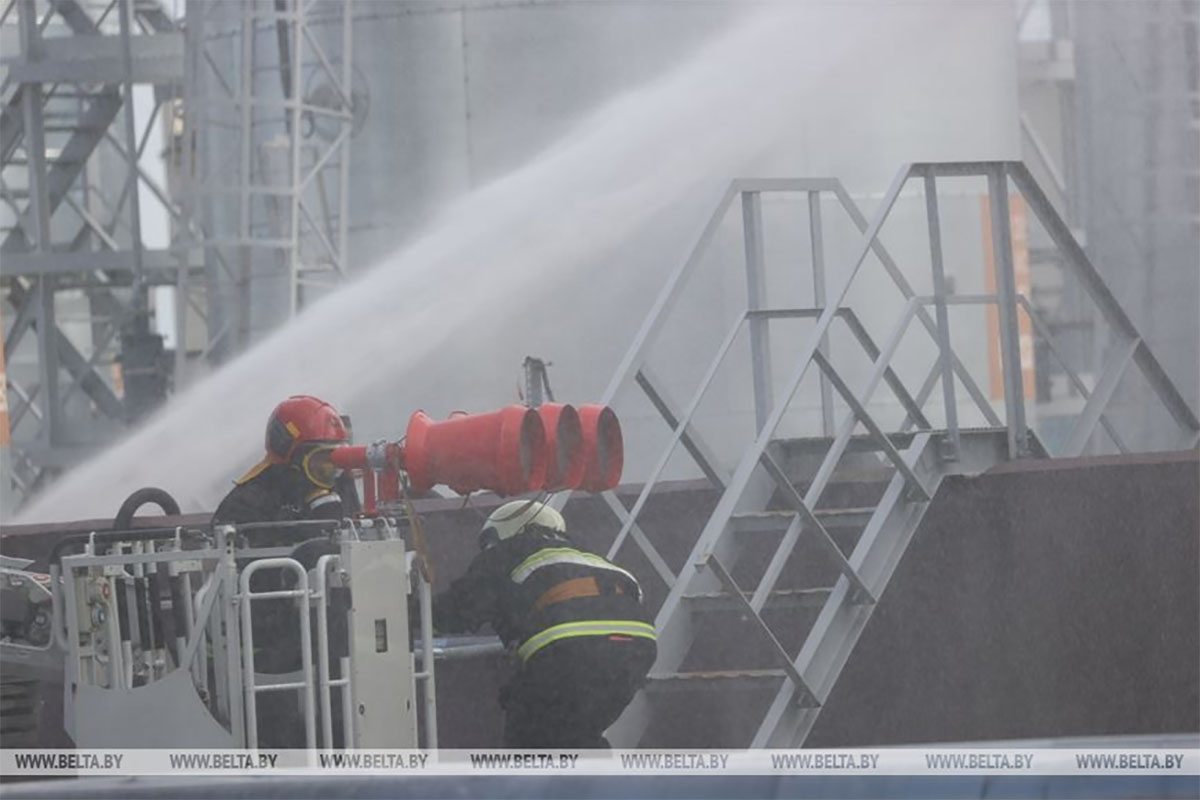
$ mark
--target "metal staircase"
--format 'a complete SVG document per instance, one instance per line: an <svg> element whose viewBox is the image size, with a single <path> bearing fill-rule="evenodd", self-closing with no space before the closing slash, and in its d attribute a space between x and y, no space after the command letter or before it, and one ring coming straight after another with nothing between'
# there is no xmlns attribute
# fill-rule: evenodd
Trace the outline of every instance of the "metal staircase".
<svg viewBox="0 0 1200 800"><path fill-rule="evenodd" d="M1049 456L1026 421L1021 355L1027 331L1046 332L1033 307L1016 290L1008 189L1012 181L1106 318L1113 333L1109 365L1092 383L1070 373L1083 402L1062 455L1080 455L1101 424L1119 451L1128 449L1104 413L1127 366L1135 362L1184 433L1181 444L1193 447L1200 438L1200 425L1022 164L1018 162L910 164L900 170L869 223L838 180L737 180L729 187L687 261L673 273L610 384L604 402L615 403L622 389L637 385L672 433L630 508L611 492L604 497L622 525L608 552L610 559L631 539L669 588L656 617L660 654L647 684L609 734L617 746L636 746L650 727L653 741L678 746L798 747L808 735L943 478L953 474L976 474L1005 459ZM740 198L748 300L686 404L676 404L649 361L652 345L713 242L735 198ZM960 295L952 292L945 277L937 178L985 178L997 288L993 294ZM680 444L720 497L680 568L673 570L639 520ZM807 196L813 306L781 309L767 304L762 197L773 192ZM703 435L697 411L743 333L748 334L755 428L734 465L724 464ZM922 180L933 294L919 295L877 237L910 179ZM1003 418L997 413L957 352L948 309L959 306L992 308L1003 381ZM692 704L707 696L738 705L756 723L751 730L719 733L712 727L674 724L672 730L657 732L655 708L660 693L684 691ZM879 309L855 310L851 289L872 254L904 298L901 310L879 342L868 333L862 313L879 322ZM838 286L826 296L822 196L831 197L862 235ZM812 323L783 382L772 377L771 324L788 319ZM924 327L934 363L922 380L906 384L894 362L906 332ZM799 396L812 396L820 431L795 435ZM871 365L866 373L847 367L847 348L831 348L831 334L842 333ZM960 426L963 410L983 426ZM892 403L878 403L883 386L892 394ZM928 401L940 386L941 404ZM1022 329L1018 309L1030 319Z"/></svg>

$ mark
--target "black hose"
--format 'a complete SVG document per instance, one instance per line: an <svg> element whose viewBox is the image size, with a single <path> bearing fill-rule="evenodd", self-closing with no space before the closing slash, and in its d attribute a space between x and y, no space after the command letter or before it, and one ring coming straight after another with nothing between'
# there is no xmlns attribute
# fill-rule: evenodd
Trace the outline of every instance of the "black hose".
<svg viewBox="0 0 1200 800"><path fill-rule="evenodd" d="M144 505L148 503L156 504L165 515L176 516L181 513L180 507L173 497L164 490L156 487L144 487L133 492L123 503L114 519L112 527L116 530L121 530L129 527L136 512Z"/></svg>
<svg viewBox="0 0 1200 800"><path fill-rule="evenodd" d="M122 643L131 642L129 615L126 580L123 578L118 578L114 583L114 590L116 594L118 613L118 623L120 639Z"/></svg>
<svg viewBox="0 0 1200 800"><path fill-rule="evenodd" d="M169 586L171 594L173 624L176 637L183 637L187 635L188 598L182 574L169 577ZM178 653L177 658L181 657L183 653Z"/></svg>
<svg viewBox="0 0 1200 800"><path fill-rule="evenodd" d="M149 618L151 611L146 589L146 578L134 578L133 582L136 608L138 642L143 651L148 653L154 649L149 627Z"/></svg>

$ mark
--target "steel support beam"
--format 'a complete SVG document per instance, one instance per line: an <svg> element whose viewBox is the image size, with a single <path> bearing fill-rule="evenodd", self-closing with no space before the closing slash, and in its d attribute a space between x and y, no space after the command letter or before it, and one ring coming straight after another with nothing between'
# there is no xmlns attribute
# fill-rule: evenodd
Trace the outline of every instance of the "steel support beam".
<svg viewBox="0 0 1200 800"><path fill-rule="evenodd" d="M767 291L763 251L763 235L760 192L745 192L742 196L743 229L748 310L753 311L765 308ZM750 346L756 429L761 431L771 409L773 383L771 377L769 335L769 325L766 320L751 318L750 323Z"/></svg>
<svg viewBox="0 0 1200 800"><path fill-rule="evenodd" d="M1064 457L1077 457L1082 454L1085 447L1127 368L1136 353L1144 344L1140 339L1134 338L1119 344L1110 362L1106 367L1073 427L1063 453Z"/></svg>
<svg viewBox="0 0 1200 800"><path fill-rule="evenodd" d="M713 487L719 490L724 489L728 476L722 475L718 468L719 461L712 450L700 436L693 426L688 424L680 437L681 443L691 456ZM653 378L651 368L647 365L643 365L634 378L652 404L673 432L680 424L680 416L675 405L660 387L664 385L661 381Z"/></svg>
<svg viewBox="0 0 1200 800"><path fill-rule="evenodd" d="M42 109L43 101L42 87L37 84L26 85L22 97L24 126L28 166L33 244L36 251L44 253L51 248L50 220L52 212L48 189ZM59 366L56 334L60 335L55 320L53 277L43 275L39 278L36 299L36 324L38 332L40 383L45 399L45 422L41 431L41 442L51 446L57 444L62 434L63 418L59 392ZM29 60L39 60L44 52L44 43L37 25L36 6L33 0L22 0L19 10L19 19L22 51Z"/></svg>
<svg viewBox="0 0 1200 800"><path fill-rule="evenodd" d="M121 36L124 97L125 132L128 152L125 190L130 206L130 217L132 245L132 263L135 283L143 279L143 246L141 228L139 191L137 192L139 147L134 112L133 86L134 82L132 24L130 9L133 0L119 0L119 15ZM146 299L144 292L134 291L134 306L143 312ZM182 69L182 52L180 51L179 64ZM161 35L149 39L154 41L166 35ZM182 47L182 38L178 36L178 45Z"/></svg>
<svg viewBox="0 0 1200 800"><path fill-rule="evenodd" d="M1061 252L1107 320L1128 339L1141 338L1139 333L1071 233L1068 227L1023 164L1016 162L1008 165L1008 173L1038 219ZM1134 355L1135 361L1179 426L1193 436L1200 432L1200 422L1149 348L1144 346L1138 348Z"/></svg>
<svg viewBox="0 0 1200 800"><path fill-rule="evenodd" d="M927 171L924 176L926 207L936 309L939 354L938 361L941 368L945 415L949 438L946 456L956 458L960 445L952 359L951 338L946 300L946 285L936 182L935 176Z"/></svg>
<svg viewBox="0 0 1200 800"><path fill-rule="evenodd" d="M809 191L807 195L808 202L810 243L813 279L814 306L823 310L826 302L826 282L822 218L821 209L821 192ZM827 378L822 374L820 378L820 388L822 429L824 436L832 436L834 428L833 392ZM831 355L829 338L827 334L821 338L819 349L827 357Z"/></svg>
<svg viewBox="0 0 1200 800"><path fill-rule="evenodd" d="M1000 351L1010 455L1015 460L1028 454L1022 370L1022 357L1016 311L1016 295L1011 233L1011 223L1006 172L1002 165L991 165L987 172L995 276L998 299L998 316Z"/></svg>
<svg viewBox="0 0 1200 800"><path fill-rule="evenodd" d="M9 71L12 80L23 84L42 83L97 84L119 85L125 81L127 63L121 36L93 35L45 39L45 60L19 60L10 62ZM152 36L135 36L130 43L131 75L133 82L161 85L183 82L183 35L179 33L157 33ZM126 0L119 0L121 6Z"/></svg>

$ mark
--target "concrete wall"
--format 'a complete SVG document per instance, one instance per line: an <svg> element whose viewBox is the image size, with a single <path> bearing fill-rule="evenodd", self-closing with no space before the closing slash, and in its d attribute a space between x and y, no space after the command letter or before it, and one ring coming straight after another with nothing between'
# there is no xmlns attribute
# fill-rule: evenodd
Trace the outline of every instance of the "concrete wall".
<svg viewBox="0 0 1200 800"><path fill-rule="evenodd" d="M1004 466L976 479L949 479L937 496L810 738L812 746L1199 731L1200 727L1200 517L1196 489L1200 479L1195 451L1172 456Z"/></svg>
<svg viewBox="0 0 1200 800"><path fill-rule="evenodd" d="M1200 731L1200 517L1196 488L1200 483L1200 460L1190 454L1005 465L977 478L950 478L942 485L806 744L821 747L1076 736L1176 733ZM718 698L675 695L656 703L657 716L642 746L682 747L745 746L767 694L735 691ZM475 746L499 742L503 719L493 695L509 667L497 659L455 664L439 671L440 735L444 746ZM705 492L685 491L658 496L648 510L647 531L673 566L682 561L685 536L695 535L709 507ZM472 552L473 528L465 518L456 526L431 519L430 532L442 582L456 575ZM602 547L611 535L607 514L587 501L567 507L569 523L588 542ZM640 577L654 604L662 600L662 584L627 546L623 561ZM677 536L664 538L667 523ZM731 627L721 637L738 636Z"/></svg>

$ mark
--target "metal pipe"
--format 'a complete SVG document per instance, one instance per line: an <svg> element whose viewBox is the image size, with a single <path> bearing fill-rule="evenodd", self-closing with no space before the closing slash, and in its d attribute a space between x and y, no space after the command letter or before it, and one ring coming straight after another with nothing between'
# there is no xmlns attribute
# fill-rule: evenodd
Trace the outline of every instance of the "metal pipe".
<svg viewBox="0 0 1200 800"><path fill-rule="evenodd" d="M302 53L304 28L307 24L304 0L294 0L294 18L292 22L291 60L290 65L291 78L287 93L290 104L289 124L290 148L290 222L289 233L290 239L288 256L289 264L289 317L294 317L299 310L300 292L299 274L304 267L300 251L302 240L300 233L301 173L301 145L302 101L300 85L303 64Z"/></svg>
<svg viewBox="0 0 1200 800"><path fill-rule="evenodd" d="M320 557L317 562L315 572L315 586L313 599L317 601L318 667L319 694L322 726L322 745L326 748L333 748L333 739L331 711L332 704L330 679L328 624L327 570L331 562L340 557L334 554L328 554Z"/></svg>
<svg viewBox="0 0 1200 800"><path fill-rule="evenodd" d="M111 576L110 581L110 596L116 598L116 610L118 639L114 642L113 665L112 669L115 676L120 668L121 684L124 688L132 688L132 666L131 621L129 614L128 583L124 577ZM116 650L119 646L120 658L116 658Z"/></svg>
<svg viewBox="0 0 1200 800"><path fill-rule="evenodd" d="M268 558L252 562L241 572L239 597L241 602L243 688L245 707L247 746L253 748L257 746L257 713L255 696L258 691L272 691L271 687L256 687L253 654L253 635L251 609L253 600L258 599L293 597L300 599L301 651L303 682L285 688L303 688L306 748L313 749L316 740L315 697L313 687L313 673L308 580L307 572L299 562L291 558ZM250 579L257 571L274 568L290 570L297 576L298 588L294 590L253 593L250 589Z"/></svg>
<svg viewBox="0 0 1200 800"><path fill-rule="evenodd" d="M450 661L489 657L507 653L507 648L498 639L487 643L475 643L455 646L447 645L433 645L434 658L441 661ZM424 651L423 647L414 651L414 655L423 655Z"/></svg>
<svg viewBox="0 0 1200 800"><path fill-rule="evenodd" d="M169 587L171 593L173 626L175 631L176 645L175 655L177 668L189 668L183 660L186 649L186 643L192 632L190 608L190 583L185 580L190 574L189 572L178 572L176 566L178 562L172 561L168 565ZM181 529L178 528L174 543L176 552L183 553Z"/></svg>
<svg viewBox="0 0 1200 800"><path fill-rule="evenodd" d="M131 7L134 0L120 0L119 23L122 48L125 131L129 155L126 189L129 193L132 246L135 283L133 302L134 308L144 312L147 299L142 283L143 279L143 245L141 231L139 194L137 190L138 170L138 144L134 112L132 51L132 30Z"/></svg>
<svg viewBox="0 0 1200 800"><path fill-rule="evenodd" d="M214 664L215 690L223 701L234 737L235 743L243 747L252 746L246 735L242 692L243 680L241 669L240 638L235 632L238 620L235 608L237 588L237 565L234 553L234 538L238 530L233 526L226 525L215 528L218 549L224 552L219 566L220 580L214 587L219 594L221 610L219 615L210 615L211 630L209 635L214 647Z"/></svg>
<svg viewBox="0 0 1200 800"><path fill-rule="evenodd" d="M1016 313L1014 261L1012 247L1010 208L1007 184L1008 175L1002 164L988 168L987 175L990 209L993 259L998 299L998 328L1002 371L1005 390L1006 422L1010 459L1020 459L1027 455L1027 444L1019 328Z"/></svg>
<svg viewBox="0 0 1200 800"><path fill-rule="evenodd" d="M59 562L63 555L63 550L69 547L82 544L90 548L93 554L97 554L97 545L103 545L115 542L133 542L176 537L180 529L176 527L168 528L164 527L118 531L91 532L87 534L78 534L66 536L59 540L52 546L48 560L51 566ZM202 538L199 532L188 531Z"/></svg>
<svg viewBox="0 0 1200 800"><path fill-rule="evenodd" d="M138 640L143 661L146 666L146 684L153 681L153 665L155 657L155 642L151 622L152 611L148 594L144 563L134 563L133 568L133 588L136 607ZM143 542L132 543L131 550L133 555L143 555Z"/></svg>
<svg viewBox="0 0 1200 800"><path fill-rule="evenodd" d="M943 400L946 423L949 433L949 455L956 460L961 449L957 415L957 411L951 350L948 311L946 304L946 287L937 192L935 175L927 172L924 177L927 218L934 286L939 350L939 361L942 373Z"/></svg>
<svg viewBox="0 0 1200 800"><path fill-rule="evenodd" d="M69 650L69 640L64 626L63 613L63 603L61 583L61 568L58 562L49 565L49 572L51 584L51 599L52 625L56 642L64 652Z"/></svg>
<svg viewBox="0 0 1200 800"><path fill-rule="evenodd" d="M814 306L823 311L826 301L826 281L823 238L823 225L821 213L821 196L819 191L807 192L809 214L810 240L813 275ZM823 436L829 437L833 435L834 425L833 392L827 377L822 373L819 377ZM819 350L827 356L831 356L829 336L827 332L820 340Z"/></svg>
<svg viewBox="0 0 1200 800"><path fill-rule="evenodd" d="M344 735L343 750L353 750L355 743L353 705L350 683L351 668L349 656L344 656L339 659L339 668L343 687L341 695L343 714L343 729Z"/></svg>
<svg viewBox="0 0 1200 800"><path fill-rule="evenodd" d="M425 674L423 689L425 712L425 748L437 750L438 741L433 642L432 599L431 585L420 570L414 570L417 574L421 629L422 651L422 670Z"/></svg>
<svg viewBox="0 0 1200 800"><path fill-rule="evenodd" d="M354 119L353 96L353 30L354 22L352 0L344 0L343 5L341 63L343 96L347 98L345 109L350 118L345 122L349 134L342 139L340 144L341 152L339 160L339 192L337 238L338 255L335 264L343 279L348 268L348 243L351 145L350 139L353 134Z"/></svg>
<svg viewBox="0 0 1200 800"><path fill-rule="evenodd" d="M748 191L742 193L743 232L747 295L747 309L752 311L762 308L766 305L766 279L763 260L763 231L760 193ZM773 383L771 378L770 329L766 320L752 318L749 323L752 373L756 430L761 430L771 409Z"/></svg>

